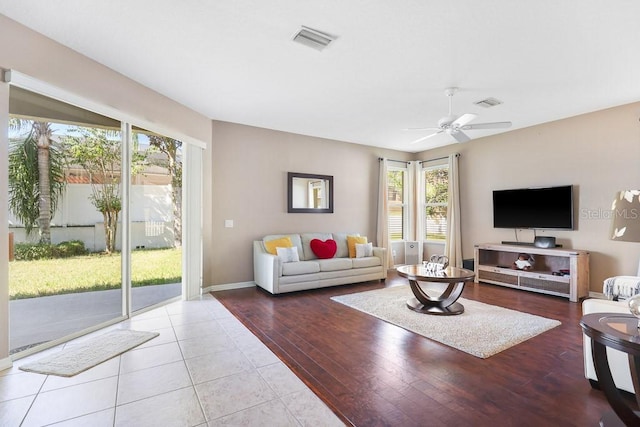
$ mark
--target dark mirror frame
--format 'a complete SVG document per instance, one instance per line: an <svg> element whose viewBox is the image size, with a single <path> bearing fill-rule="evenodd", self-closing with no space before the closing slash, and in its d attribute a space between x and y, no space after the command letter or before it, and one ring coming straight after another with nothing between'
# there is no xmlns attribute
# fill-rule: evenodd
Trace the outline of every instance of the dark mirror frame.
<svg viewBox="0 0 640 427"><path fill-rule="evenodd" d="M334 209L333 198L334 200L333 190L333 176L301 173L293 172L288 172L287 184L288 196L288 213L333 213ZM314 179L328 180L328 202L329 208L293 208L293 178Z"/></svg>

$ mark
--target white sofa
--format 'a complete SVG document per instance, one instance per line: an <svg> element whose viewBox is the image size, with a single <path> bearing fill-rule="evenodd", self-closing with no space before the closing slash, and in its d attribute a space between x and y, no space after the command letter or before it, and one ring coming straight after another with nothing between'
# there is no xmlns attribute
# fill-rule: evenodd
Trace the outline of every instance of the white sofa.
<svg viewBox="0 0 640 427"><path fill-rule="evenodd" d="M300 234L274 235L265 236L262 240L253 242L254 262L254 280L256 284L269 292L274 294L376 280L386 280L388 265L386 248L373 247L373 256L358 258L350 258L347 243L347 235L357 235L357 233L304 233ZM300 261L296 262L284 262L277 256L267 252L264 242L288 236L293 244L297 248ZM326 240L332 239L336 241L337 251L333 258L325 259L318 259L311 249L310 242L314 239Z"/></svg>
<svg viewBox="0 0 640 427"><path fill-rule="evenodd" d="M607 347L607 355L612 376L617 388L634 394L634 391L627 354ZM630 314L627 301L616 301L601 299L591 298L583 301L582 308L583 315L594 313L625 313ZM592 386L597 387L597 377L593 361L591 345L591 339L583 334L583 341L585 376L591 382Z"/></svg>

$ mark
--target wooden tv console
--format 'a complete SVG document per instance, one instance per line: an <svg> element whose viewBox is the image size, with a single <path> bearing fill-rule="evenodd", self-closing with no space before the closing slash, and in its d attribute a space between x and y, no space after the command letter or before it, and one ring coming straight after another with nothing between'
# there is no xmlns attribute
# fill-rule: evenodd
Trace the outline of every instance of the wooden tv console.
<svg viewBox="0 0 640 427"><path fill-rule="evenodd" d="M589 251L555 248L540 248L533 246L493 244L480 244L475 246L475 275L477 281L524 290L565 297L574 303L589 295ZM534 256L534 265L532 270L519 270L512 267L519 253L526 253ZM557 275L561 270L568 271L566 275Z"/></svg>

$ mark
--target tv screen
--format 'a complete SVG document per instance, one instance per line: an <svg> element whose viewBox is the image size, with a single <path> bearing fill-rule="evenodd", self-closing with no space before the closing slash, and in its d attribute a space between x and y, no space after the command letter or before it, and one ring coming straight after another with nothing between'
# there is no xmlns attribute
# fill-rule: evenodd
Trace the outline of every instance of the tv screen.
<svg viewBox="0 0 640 427"><path fill-rule="evenodd" d="M493 204L494 228L507 228L554 229L573 229L573 189L572 185L551 187L499 190L493 191Z"/></svg>

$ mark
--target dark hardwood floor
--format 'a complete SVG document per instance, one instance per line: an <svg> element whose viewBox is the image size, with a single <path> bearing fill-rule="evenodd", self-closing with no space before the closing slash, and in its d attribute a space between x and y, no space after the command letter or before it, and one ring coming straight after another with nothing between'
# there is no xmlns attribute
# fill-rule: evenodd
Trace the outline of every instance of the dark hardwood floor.
<svg viewBox="0 0 640 427"><path fill-rule="evenodd" d="M582 336L580 325L581 304L572 303L565 299L484 284L467 284L462 297L559 320L562 325L486 359L481 359L428 339L331 300L331 296L406 284L406 280L391 271L386 282L370 282L273 296L258 288L249 288L212 293L220 301L282 360L349 425L366 426L597 426L601 415L610 409L602 392L591 388L583 373Z"/></svg>

